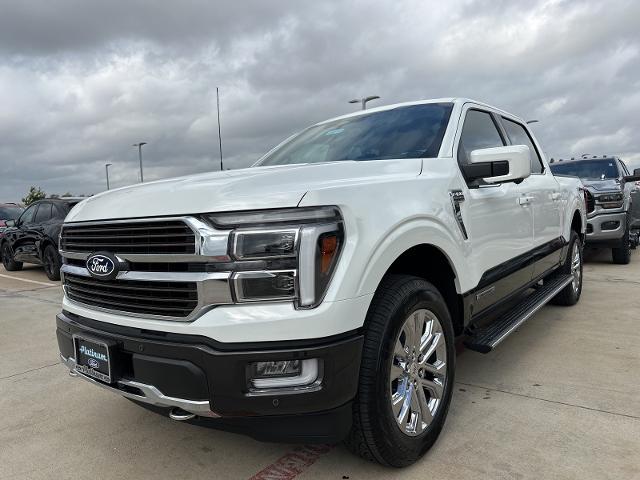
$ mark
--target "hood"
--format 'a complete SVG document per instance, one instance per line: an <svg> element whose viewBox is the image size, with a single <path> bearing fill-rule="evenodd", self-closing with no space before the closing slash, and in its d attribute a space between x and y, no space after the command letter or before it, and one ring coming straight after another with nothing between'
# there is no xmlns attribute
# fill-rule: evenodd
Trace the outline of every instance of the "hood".
<svg viewBox="0 0 640 480"><path fill-rule="evenodd" d="M598 191L620 191L621 187L620 182L616 179L606 179L602 180L586 179L582 179L584 186L591 190Z"/></svg>
<svg viewBox="0 0 640 480"><path fill-rule="evenodd" d="M366 161L347 161L326 163L257 167L195 175L151 182L108 191L89 198L74 207L66 218L67 222L161 216L168 216L214 212L275 208L296 207L307 191L335 186L345 186L373 180L385 176L416 176L420 173L422 163L420 159L404 159L398 160Z"/></svg>

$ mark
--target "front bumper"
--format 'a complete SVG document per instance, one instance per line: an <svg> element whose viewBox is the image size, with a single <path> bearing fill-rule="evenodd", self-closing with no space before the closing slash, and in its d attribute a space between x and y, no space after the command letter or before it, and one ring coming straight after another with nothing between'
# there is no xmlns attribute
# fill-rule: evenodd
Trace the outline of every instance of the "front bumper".
<svg viewBox="0 0 640 480"><path fill-rule="evenodd" d="M587 232L586 236L587 244L596 244L600 242L605 243L621 239L624 234L627 222L627 212L619 212L617 213L600 213L588 219Z"/></svg>
<svg viewBox="0 0 640 480"><path fill-rule="evenodd" d="M201 418L224 417L220 420L238 420L235 424L245 425L244 432L262 439L269 439L252 430L251 424L263 425L267 416L272 426L281 423L306 425L303 431L285 427L291 434L282 439L275 428L273 439L286 441L291 438L335 440L346 433L343 419L339 423L339 431L326 432L327 416L348 418L346 429L350 427L350 403L356 394L363 339L362 335L356 332L313 341L264 342L259 344L223 344L206 337L145 330L104 323L64 311L56 317L57 335L61 358L70 370L71 374L144 405L160 411L178 407ZM309 388L273 390L266 392L252 392L247 377L247 365L257 361L300 359L318 358L322 366L320 379ZM75 370L75 356L72 335L83 334L116 344L112 361L116 372L117 381L111 385L89 378ZM302 416L319 419L320 433L301 420Z"/></svg>

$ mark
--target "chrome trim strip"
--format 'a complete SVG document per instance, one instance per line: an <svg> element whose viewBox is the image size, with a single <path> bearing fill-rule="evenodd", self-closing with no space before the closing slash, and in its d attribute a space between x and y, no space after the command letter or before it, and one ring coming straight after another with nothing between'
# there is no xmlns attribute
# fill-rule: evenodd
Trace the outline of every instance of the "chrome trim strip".
<svg viewBox="0 0 640 480"><path fill-rule="evenodd" d="M118 380L117 384L127 387L137 389L142 393L141 395L131 392L119 389L110 385L105 384L83 374L76 369L76 363L75 359L71 357L67 358L60 354L61 361L69 370L70 375L81 378L108 391L118 394L130 399L156 406L169 408L176 407L199 416L218 418L220 415L212 411L209 400L201 401L190 400L174 397L166 396L155 386L124 379Z"/></svg>
<svg viewBox="0 0 640 480"><path fill-rule="evenodd" d="M225 259L221 260L221 256L208 256L193 254L143 254L117 253L118 257L124 260L132 262L167 263L185 263L189 262L198 263L207 263L228 261ZM81 260L85 260L92 254L83 252L73 252L60 250L61 256L72 259Z"/></svg>
<svg viewBox="0 0 640 480"><path fill-rule="evenodd" d="M63 265L61 269L63 290L68 301L72 303L89 309L131 317L185 322L189 322L194 320L204 313L219 305L234 304L230 288L231 272L202 273L198 272L145 272L129 271L119 272L116 278L122 280L188 282L195 282L198 296L198 303L192 312L186 317L177 317L161 315L145 314L113 309L86 304L68 297L64 277L65 273L92 278L86 268L70 265Z"/></svg>

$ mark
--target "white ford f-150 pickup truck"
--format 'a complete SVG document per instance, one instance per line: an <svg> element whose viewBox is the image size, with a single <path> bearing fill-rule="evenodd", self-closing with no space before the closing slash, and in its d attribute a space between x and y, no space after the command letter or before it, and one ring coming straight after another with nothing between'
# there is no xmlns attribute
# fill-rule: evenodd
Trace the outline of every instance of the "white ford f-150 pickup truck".
<svg viewBox="0 0 640 480"><path fill-rule="evenodd" d="M554 177L538 143L521 118L468 99L440 99L386 106L339 117L309 127L278 145L250 168L157 181L105 192L79 203L66 218L60 238L64 295L62 311L57 317L57 336L62 360L73 375L178 420L241 432L259 439L292 442L345 442L355 453L387 465L404 466L416 461L435 441L444 424L453 391L457 337L470 349L487 353L548 302L575 305L581 295L585 216L584 195L579 179Z"/></svg>

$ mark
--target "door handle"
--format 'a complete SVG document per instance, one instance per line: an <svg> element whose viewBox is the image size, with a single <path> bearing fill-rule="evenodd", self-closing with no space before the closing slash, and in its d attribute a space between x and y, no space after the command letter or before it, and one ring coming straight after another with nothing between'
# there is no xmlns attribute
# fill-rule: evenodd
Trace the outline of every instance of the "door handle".
<svg viewBox="0 0 640 480"><path fill-rule="evenodd" d="M554 201L556 201L560 200L561 196L561 193L557 192L553 192L551 195L551 199Z"/></svg>
<svg viewBox="0 0 640 480"><path fill-rule="evenodd" d="M534 197L530 196L520 196L518 200L520 205L527 205L531 203L534 199Z"/></svg>

